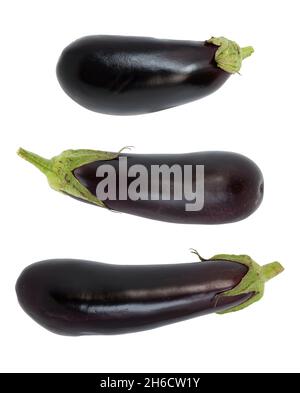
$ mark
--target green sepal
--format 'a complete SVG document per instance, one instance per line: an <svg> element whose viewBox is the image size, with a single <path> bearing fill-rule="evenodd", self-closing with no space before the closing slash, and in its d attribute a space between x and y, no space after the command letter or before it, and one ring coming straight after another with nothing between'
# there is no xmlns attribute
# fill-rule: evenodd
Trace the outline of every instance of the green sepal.
<svg viewBox="0 0 300 393"><path fill-rule="evenodd" d="M247 255L218 254L209 259L212 261L222 260L240 263L248 267L248 271L239 284L232 289L221 293L219 296L232 296L250 293L255 293L252 297L245 302L239 305L217 313L219 314L223 314L231 312L238 311L247 307L261 299L263 296L265 282L276 276L284 270L283 266L278 261L261 266L250 257Z"/></svg>
<svg viewBox="0 0 300 393"><path fill-rule="evenodd" d="M17 153L21 157L35 166L47 177L50 187L57 191L65 193L102 207L106 207L105 203L92 194L90 191L77 180L73 173L76 168L95 161L102 161L111 160L118 157L121 151L117 153L113 153L109 152L83 149L79 150L67 150L56 156L51 159L46 159L36 154L20 148Z"/></svg>
<svg viewBox="0 0 300 393"><path fill-rule="evenodd" d="M232 74L237 73L240 71L243 59L249 57L254 51L253 47L250 46L242 48L235 42L227 39L224 37L213 37L205 42L218 46L218 48L215 54L215 59L217 66L227 72Z"/></svg>

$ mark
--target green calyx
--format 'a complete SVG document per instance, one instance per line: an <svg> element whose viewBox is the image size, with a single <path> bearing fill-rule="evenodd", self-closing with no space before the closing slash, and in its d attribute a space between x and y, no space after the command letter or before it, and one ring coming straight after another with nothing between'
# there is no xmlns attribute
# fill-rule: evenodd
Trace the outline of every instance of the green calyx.
<svg viewBox="0 0 300 393"><path fill-rule="evenodd" d="M91 150L67 150L56 156L51 159L46 159L36 154L21 148L16 153L21 157L32 164L45 174L48 180L50 187L57 191L59 191L87 201L102 207L106 207L104 203L95 196L77 180L73 173L75 169L83 165L96 161L113 159L119 156L120 152L115 153Z"/></svg>
<svg viewBox="0 0 300 393"><path fill-rule="evenodd" d="M284 270L283 266L278 262L274 262L261 266L250 257L246 255L237 255L219 254L209 259L212 261L223 260L240 263L248 267L248 271L239 284L234 288L226 292L222 292L219 296L232 296L250 293L255 294L245 302L237 306L228 309L217 313L222 314L238 311L247 307L261 299L263 296L265 282L276 276Z"/></svg>
<svg viewBox="0 0 300 393"><path fill-rule="evenodd" d="M247 307L261 299L263 297L264 289L264 283L281 273L284 269L282 265L277 261L261 266L250 257L247 255L242 255L220 254L216 255L209 259L202 258L196 249L191 249L192 253L198 256L201 261L213 262L218 261L226 261L239 263L247 267L248 271L239 284L232 289L218 294L218 297L227 296L234 296L246 294L253 294L247 301L237 306L229 308L223 311L218 312L218 314L223 314L231 312L238 311Z"/></svg>
<svg viewBox="0 0 300 393"><path fill-rule="evenodd" d="M236 43L223 37L213 37L205 42L218 46L218 48L215 54L215 59L217 66L227 72L232 74L237 73L240 71L243 59L249 57L254 51L253 47L250 46L242 48Z"/></svg>

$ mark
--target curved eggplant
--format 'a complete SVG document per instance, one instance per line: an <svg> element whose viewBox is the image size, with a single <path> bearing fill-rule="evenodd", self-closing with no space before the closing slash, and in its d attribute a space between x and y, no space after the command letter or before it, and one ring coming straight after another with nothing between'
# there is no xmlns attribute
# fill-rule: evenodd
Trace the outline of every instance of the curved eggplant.
<svg viewBox="0 0 300 393"><path fill-rule="evenodd" d="M165 265L142 265L134 266L115 265L78 260L47 260L30 265L21 274L16 283L16 290L19 302L25 312L41 325L53 332L65 335L111 334L129 333L153 328L214 312L222 313L234 311L244 308L261 298L265 281L280 273L283 269L279 263L275 262L261 267L250 258L245 256L219 255L207 261L192 263Z"/></svg>
<svg viewBox="0 0 300 393"><path fill-rule="evenodd" d="M246 218L256 210L262 201L264 184L262 173L256 164L245 156L230 152L202 152L186 154L151 154L147 155L103 152L90 150L67 150L60 155L48 160L23 149L19 149L19 155L36 166L47 176L50 186L55 189L83 201L114 210L157 220L176 223L199 224L220 224L234 222ZM131 196L131 191L139 180L142 184L141 175L143 171L148 175L146 180L135 195ZM106 182L116 192L105 195L99 192L100 186ZM109 176L108 169L114 170L115 176ZM190 169L190 179L188 182L187 169ZM158 176L158 168L162 169L162 175ZM134 176L130 172L134 167L136 171ZM198 173L196 168L204 170ZM179 194L176 198L175 189ZM186 191L193 190L193 194Z"/></svg>
<svg viewBox="0 0 300 393"><path fill-rule="evenodd" d="M222 86L232 73L239 72L243 59L251 55L253 51L252 47L241 48L234 42L223 37L215 38L202 42L159 39L144 37L114 36L101 35L84 37L75 41L65 48L60 57L57 66L57 77L62 88L74 101L86 108L101 113L117 115L131 115L147 113L161 110L176 106L199 99L212 93Z"/></svg>

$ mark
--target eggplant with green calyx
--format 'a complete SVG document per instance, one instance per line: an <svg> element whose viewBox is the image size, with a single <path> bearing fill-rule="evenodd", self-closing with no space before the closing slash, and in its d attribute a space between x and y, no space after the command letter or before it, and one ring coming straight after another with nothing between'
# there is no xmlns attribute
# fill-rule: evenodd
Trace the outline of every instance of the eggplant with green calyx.
<svg viewBox="0 0 300 393"><path fill-rule="evenodd" d="M263 198L264 183L262 174L258 166L248 158L237 153L217 151L182 154L143 154L115 153L91 150L68 150L50 160L20 148L18 154L41 170L47 177L52 188L82 201L113 210L162 221L177 223L196 224L218 224L229 223L241 220L247 217L257 209Z"/></svg>
<svg viewBox="0 0 300 393"><path fill-rule="evenodd" d="M223 85L230 75L239 72L243 59L251 55L253 51L252 47L241 48L234 42L222 37L213 37L206 41L191 41L149 38L145 37L115 36L100 35L84 37L73 42L63 50L57 65L57 77L62 88L74 101L86 108L101 113L117 115L134 115L158 111L190 102L211 94Z"/></svg>
<svg viewBox="0 0 300 393"><path fill-rule="evenodd" d="M28 315L41 325L52 332L65 335L118 334L135 332L155 328L168 324L211 313L226 313L242 309L259 300L263 295L265 282L281 272L284 268L277 262L261 266L245 255L217 255L210 259L192 263L149 265L116 265L86 261L61 259L42 261L28 266L21 274L16 283L16 291L20 305Z"/></svg>

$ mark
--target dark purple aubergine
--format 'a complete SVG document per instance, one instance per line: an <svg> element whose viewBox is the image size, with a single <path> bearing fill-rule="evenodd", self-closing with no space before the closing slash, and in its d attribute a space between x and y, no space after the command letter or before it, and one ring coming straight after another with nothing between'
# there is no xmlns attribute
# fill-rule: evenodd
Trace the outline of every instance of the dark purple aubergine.
<svg viewBox="0 0 300 393"><path fill-rule="evenodd" d="M117 115L131 115L148 113L165 109L187 103L209 95L221 87L231 74L239 72L243 59L251 55L253 51L252 47L241 48L234 42L222 37L213 37L205 42L162 39L157 39L146 37L114 36L100 35L81 38L72 43L63 50L57 65L57 77L62 88L74 101L86 108L101 113Z"/></svg>
<svg viewBox="0 0 300 393"><path fill-rule="evenodd" d="M206 261L182 264L160 265L116 265L78 260L48 260L32 264L22 272L16 283L16 290L19 302L24 311L41 325L52 332L64 335L119 334L146 330L213 312L224 313L238 310L246 307L262 297L265 281L280 273L283 269L277 261L261 267L247 256L220 255Z"/></svg>
<svg viewBox="0 0 300 393"><path fill-rule="evenodd" d="M143 217L167 222L193 224L219 224L235 222L246 218L256 210L262 201L264 184L262 173L256 164L245 156L236 153L216 151L185 154L134 154L116 153L88 150L68 150L50 160L46 159L20 148L19 155L36 166L47 176L50 186L55 189L83 201L113 210ZM141 172L131 176L133 168L143 168L148 175L142 186L135 183L141 180ZM106 181L108 190L115 192L105 192ZM115 173L115 177L110 175L111 170ZM188 179L188 172L192 175ZM162 171L159 175L158 168ZM151 174L156 173L156 178ZM179 190L179 195L174 192ZM136 191L134 196L132 190Z"/></svg>

